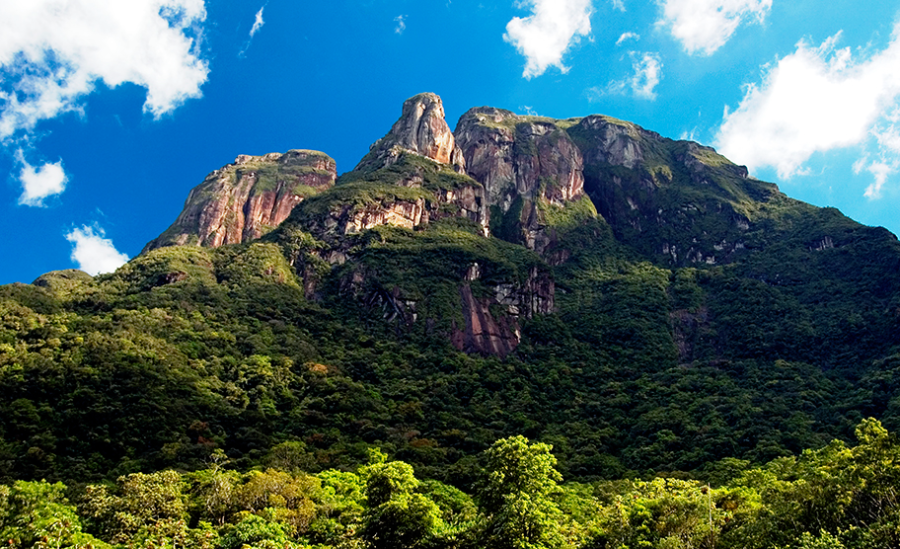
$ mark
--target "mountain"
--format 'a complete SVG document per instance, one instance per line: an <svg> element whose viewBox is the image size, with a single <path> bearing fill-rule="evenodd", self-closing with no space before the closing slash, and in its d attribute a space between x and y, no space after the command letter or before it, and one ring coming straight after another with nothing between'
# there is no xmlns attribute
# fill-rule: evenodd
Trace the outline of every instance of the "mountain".
<svg viewBox="0 0 900 549"><path fill-rule="evenodd" d="M861 418L874 415L895 431L900 424L900 242L887 230L860 225L835 210L797 202L704 145L665 138L631 123L599 115L557 120L480 106L465 113L451 132L439 96L423 93L404 102L400 118L354 169L337 177L334 161L321 152L301 151L246 157L209 175L190 195L175 223L118 272L93 278L76 271L49 272L31 284L0 287L0 395L0 477L98 480L149 468L198 469L214 449L222 449L239 466L252 467L283 441L302 441L310 467L341 467L364 462L367 446L378 445L432 478L471 481L477 454L499 438L519 434L551 443L567 478L590 479L701 469L726 457L761 462L850 436Z"/></svg>

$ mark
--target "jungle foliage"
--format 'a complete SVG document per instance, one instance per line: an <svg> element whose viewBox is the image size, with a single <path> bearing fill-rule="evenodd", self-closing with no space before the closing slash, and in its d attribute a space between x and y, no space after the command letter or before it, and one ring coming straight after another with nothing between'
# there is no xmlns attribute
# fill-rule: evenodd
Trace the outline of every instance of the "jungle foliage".
<svg viewBox="0 0 900 549"><path fill-rule="evenodd" d="M220 449L209 455L205 469L189 472L132 473L103 484L71 485L21 481L0 487L0 534L10 549L141 547L199 549L370 548L543 549L732 548L861 549L895 547L900 543L900 443L875 420L867 418L856 427L856 446L834 441L820 450L809 450L755 467L744 461L729 459L710 464L704 480L659 476L632 480L562 483L551 446L518 436L497 441L480 456L476 481L469 494L437 481L422 481L408 463L390 460L378 448L370 451L367 463L351 472L331 469L312 474L299 466L306 460L303 442L285 442L268 452L265 464L244 472L236 471Z"/></svg>

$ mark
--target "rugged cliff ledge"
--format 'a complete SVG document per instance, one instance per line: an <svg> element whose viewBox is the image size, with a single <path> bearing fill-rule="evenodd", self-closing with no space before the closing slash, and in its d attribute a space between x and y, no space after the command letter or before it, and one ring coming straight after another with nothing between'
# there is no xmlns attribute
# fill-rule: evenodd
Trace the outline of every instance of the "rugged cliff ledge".
<svg viewBox="0 0 900 549"><path fill-rule="evenodd" d="M333 186L336 178L336 165L333 159L321 152L304 150L291 150L284 154L272 153L262 156L239 155L234 162L209 174L202 183L190 192L182 212L173 224L156 239L146 245L142 253L164 246L179 245L193 245L216 247L226 244L234 244L256 239L281 224L303 200Z"/></svg>
<svg viewBox="0 0 900 549"><path fill-rule="evenodd" d="M518 116L509 111L486 107L472 109L461 117L455 133L466 161L467 173L485 186L487 197L490 205L499 207L502 212L508 211L516 199L542 199L559 205L582 196L584 183L582 154L566 133L567 122L529 116Z"/></svg>
<svg viewBox="0 0 900 549"><path fill-rule="evenodd" d="M449 217L462 217L479 224L486 235L488 220L483 186L465 174L465 160L446 121L442 101L436 94L426 93L415 96L404 103L401 115L386 135L373 144L370 151L351 172L342 175L331 192L325 193L298 210L293 221L318 238L340 247L340 236L360 233L378 226L385 225L411 229L427 225L432 221Z"/></svg>

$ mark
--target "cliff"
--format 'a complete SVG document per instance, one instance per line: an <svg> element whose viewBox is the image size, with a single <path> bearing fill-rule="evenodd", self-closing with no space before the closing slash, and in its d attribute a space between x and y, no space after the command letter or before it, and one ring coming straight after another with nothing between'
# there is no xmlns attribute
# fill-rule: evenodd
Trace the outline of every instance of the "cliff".
<svg viewBox="0 0 900 549"><path fill-rule="evenodd" d="M320 152L304 150L291 150L284 154L272 153L262 156L239 155L234 162L209 174L202 183L190 192L180 215L167 230L144 247L142 254L159 247L175 245L194 245L213 247L244 242L256 239L281 224L296 206L306 199L333 186L336 176L336 165L333 159Z"/></svg>
<svg viewBox="0 0 900 549"><path fill-rule="evenodd" d="M570 122L531 116L518 116L509 111L487 107L471 109L461 117L455 132L466 162L467 174L483 184L490 215L491 232L496 236L542 251L550 244L551 237L543 229L547 222L539 207L550 205L563 207L584 197L583 154L564 130Z"/></svg>

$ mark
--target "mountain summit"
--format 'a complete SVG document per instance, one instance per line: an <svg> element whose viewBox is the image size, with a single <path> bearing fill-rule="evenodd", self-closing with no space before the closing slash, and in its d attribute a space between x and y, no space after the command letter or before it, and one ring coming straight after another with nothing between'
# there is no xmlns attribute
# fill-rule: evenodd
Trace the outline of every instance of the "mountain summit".
<svg viewBox="0 0 900 549"><path fill-rule="evenodd" d="M450 165L460 172L465 172L465 160L445 119L445 114L441 98L434 93L423 93L406 100L403 106L401 116L393 126L390 132L371 146L370 153L363 158L355 169L362 170L389 166L395 162L401 152L411 152L444 164Z"/></svg>

